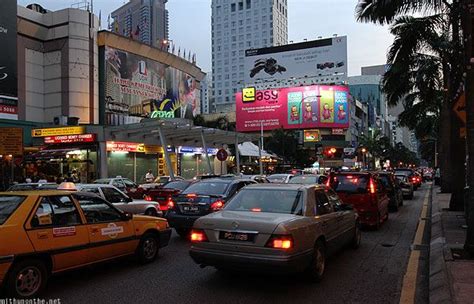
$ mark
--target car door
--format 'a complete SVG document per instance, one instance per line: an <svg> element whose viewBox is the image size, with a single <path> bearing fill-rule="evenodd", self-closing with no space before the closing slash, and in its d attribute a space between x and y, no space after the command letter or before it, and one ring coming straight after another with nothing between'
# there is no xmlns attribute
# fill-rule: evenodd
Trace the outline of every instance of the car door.
<svg viewBox="0 0 474 304"><path fill-rule="evenodd" d="M25 225L29 239L37 252L46 253L51 255L53 260L53 271L63 270L80 266L89 262L90 257L89 246L90 242L89 237L89 233L84 219L78 211L78 207L72 198L68 195L54 195L50 196L40 196L36 207L29 220Z"/></svg>
<svg viewBox="0 0 474 304"><path fill-rule="evenodd" d="M85 217L91 246L90 252L93 262L112 258L133 253L138 245L138 241L135 236L133 221L125 218L121 212L100 197L91 197L86 200L81 200L80 205Z"/></svg>
<svg viewBox="0 0 474 304"><path fill-rule="evenodd" d="M316 206L316 213L321 223L321 227L325 236L329 251L335 251L339 246L338 241L339 231L338 214L334 211L333 207L329 201L329 199L324 190L318 189L315 190Z"/></svg>
<svg viewBox="0 0 474 304"><path fill-rule="evenodd" d="M337 194L331 189L327 189L326 193L327 193L330 203L332 204L338 219L338 234L343 238L352 236L355 225L355 220L354 211L342 208L343 202L339 198Z"/></svg>

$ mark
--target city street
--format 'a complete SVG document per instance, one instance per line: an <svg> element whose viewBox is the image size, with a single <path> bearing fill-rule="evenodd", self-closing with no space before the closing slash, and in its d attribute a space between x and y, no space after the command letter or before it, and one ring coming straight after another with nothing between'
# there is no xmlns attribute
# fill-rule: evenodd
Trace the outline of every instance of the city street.
<svg viewBox="0 0 474 304"><path fill-rule="evenodd" d="M416 192L414 200L406 200L398 212L390 214L390 218L379 231L364 230L361 247L357 250L347 249L329 260L323 282L314 285L297 276L272 276L241 274L223 274L210 267L202 269L192 261L188 254L189 243L180 239L177 235L173 234L170 245L162 250L158 261L150 265L140 266L130 259L126 259L70 272L53 277L43 297L61 299L62 303L108 303L115 302L126 303L254 303L314 303L318 302L331 303L399 303L403 278L422 205L430 185L425 184Z"/></svg>

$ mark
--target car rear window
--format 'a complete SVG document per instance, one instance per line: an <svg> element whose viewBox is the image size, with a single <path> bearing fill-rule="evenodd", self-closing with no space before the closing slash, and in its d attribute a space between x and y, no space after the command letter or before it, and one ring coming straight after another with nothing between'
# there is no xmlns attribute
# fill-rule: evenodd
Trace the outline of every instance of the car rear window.
<svg viewBox="0 0 474 304"><path fill-rule="evenodd" d="M0 225L4 224L6 221L20 205L25 199L25 196L0 196Z"/></svg>
<svg viewBox="0 0 474 304"><path fill-rule="evenodd" d="M7 191L19 191L36 190L39 186L39 184L17 184L19 185L14 185L10 187Z"/></svg>
<svg viewBox="0 0 474 304"><path fill-rule="evenodd" d="M190 184L190 182L184 181L173 181L175 182L170 182L163 186L163 188L170 189L177 189L182 191L183 190L187 188Z"/></svg>
<svg viewBox="0 0 474 304"><path fill-rule="evenodd" d="M379 177L383 184L387 189L391 189L392 187L392 182L388 175L380 175Z"/></svg>
<svg viewBox="0 0 474 304"><path fill-rule="evenodd" d="M324 176L309 176L301 175L299 176L294 177L288 182L291 184L322 184L326 181L326 177Z"/></svg>
<svg viewBox="0 0 474 304"><path fill-rule="evenodd" d="M367 193L367 187L369 178L365 175L336 175L331 178L330 186L337 192L350 193Z"/></svg>
<svg viewBox="0 0 474 304"><path fill-rule="evenodd" d="M182 193L184 194L188 194L193 193L203 195L221 195L225 194L230 184L230 182L226 182L218 181L215 182L211 181L202 181L204 182L199 182L192 185L185 189Z"/></svg>
<svg viewBox="0 0 474 304"><path fill-rule="evenodd" d="M282 190L264 189L266 190L258 189L243 189L226 204L225 210L230 211L239 211L262 212L289 214L302 214L303 206L302 191L294 190L288 190L280 189Z"/></svg>

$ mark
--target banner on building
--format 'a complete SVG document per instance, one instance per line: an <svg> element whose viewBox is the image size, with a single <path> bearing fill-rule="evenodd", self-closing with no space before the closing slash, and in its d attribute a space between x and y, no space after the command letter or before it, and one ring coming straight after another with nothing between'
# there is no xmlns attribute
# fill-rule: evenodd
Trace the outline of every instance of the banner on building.
<svg viewBox="0 0 474 304"><path fill-rule="evenodd" d="M0 21L0 45L2 46L0 49L0 97L9 97L8 100L16 100L17 96L17 0L1 0ZM7 105L5 106L2 101L1 107L5 111L0 111L1 113L14 114L7 111L14 110Z"/></svg>
<svg viewBox="0 0 474 304"><path fill-rule="evenodd" d="M263 130L271 130L279 128L290 129L305 129L336 128L347 129L349 126L349 115L348 88L345 86L314 86L285 88L270 90L257 90L252 102L244 102L242 98L242 93L236 93L236 122L237 130L241 132L259 131L263 123ZM248 94L246 99L252 99Z"/></svg>
<svg viewBox="0 0 474 304"><path fill-rule="evenodd" d="M248 84L254 84L266 81L295 79L309 77L335 76L336 75L347 76L347 36L330 38L311 41L280 46L246 50L244 66L245 70L245 82Z"/></svg>
<svg viewBox="0 0 474 304"><path fill-rule="evenodd" d="M192 119L195 115L200 114L200 92L197 81L194 77L182 71L151 59L131 53L105 46L105 104L101 105L105 110L105 123L109 125L119 125L139 122L144 118L166 119L171 118L183 118Z"/></svg>

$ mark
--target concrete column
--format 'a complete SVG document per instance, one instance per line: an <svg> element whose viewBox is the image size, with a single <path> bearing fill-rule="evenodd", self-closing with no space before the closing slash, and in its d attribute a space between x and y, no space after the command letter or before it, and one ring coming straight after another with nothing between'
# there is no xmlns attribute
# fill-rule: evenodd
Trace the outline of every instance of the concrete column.
<svg viewBox="0 0 474 304"><path fill-rule="evenodd" d="M174 169L172 165L168 150L167 149L167 144L166 139L164 135L164 133L161 127L159 125L158 129L160 140L164 153L165 158L171 179L172 180L174 180L175 176L174 173Z"/></svg>
<svg viewBox="0 0 474 304"><path fill-rule="evenodd" d="M240 153L238 147L239 142L238 137L236 134L235 141L235 147L236 153L235 158L236 156L237 175L240 175L241 171L240 170Z"/></svg>
<svg viewBox="0 0 474 304"><path fill-rule="evenodd" d="M100 178L107 178L108 176L107 158L106 141L102 141L100 142L99 143L99 149L98 153L99 163L99 174Z"/></svg>
<svg viewBox="0 0 474 304"><path fill-rule="evenodd" d="M208 167L208 174L213 174L209 156L208 153L207 145L205 139L204 135L204 131L202 129L201 131L201 135L202 143L205 155L206 155L206 159Z"/></svg>

